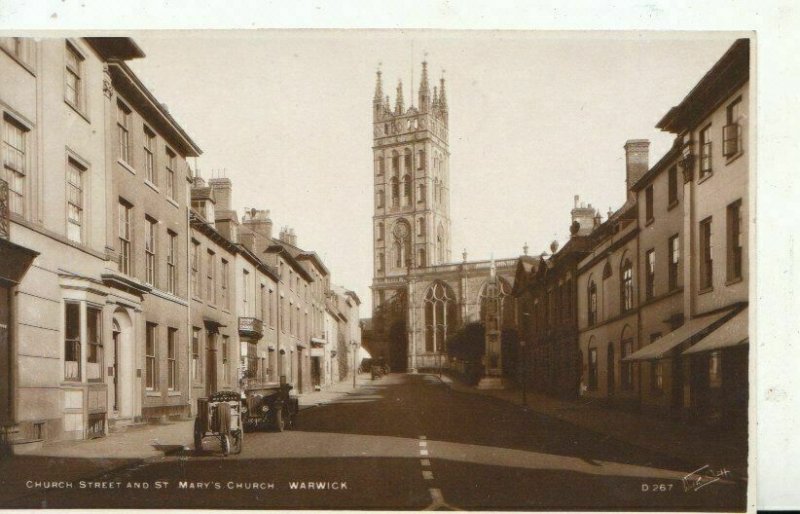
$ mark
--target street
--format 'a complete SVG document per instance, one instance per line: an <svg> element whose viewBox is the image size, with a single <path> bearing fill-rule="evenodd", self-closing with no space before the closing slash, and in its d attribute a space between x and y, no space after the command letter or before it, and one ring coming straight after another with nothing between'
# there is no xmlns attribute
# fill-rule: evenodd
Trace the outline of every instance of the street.
<svg viewBox="0 0 800 514"><path fill-rule="evenodd" d="M453 391L436 376L390 374L334 402L301 411L295 431L246 433L243 453L223 458L214 439L206 439L203 453L176 447L161 461L129 467L62 489L29 489L27 495L1 507L214 508L311 509L465 509L498 510L579 509L744 510L746 482L734 476L686 492L683 477L708 463L701 456L693 463L653 453L484 396ZM46 473L32 477L21 475L3 478L4 486L25 490L27 480L48 481Z"/></svg>

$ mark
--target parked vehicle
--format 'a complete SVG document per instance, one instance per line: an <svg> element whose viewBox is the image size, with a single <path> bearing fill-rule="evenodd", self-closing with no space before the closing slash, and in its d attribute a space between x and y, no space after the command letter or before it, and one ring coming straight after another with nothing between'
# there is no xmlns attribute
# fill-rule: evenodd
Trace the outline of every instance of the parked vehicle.
<svg viewBox="0 0 800 514"><path fill-rule="evenodd" d="M202 450L203 439L207 437L214 437L219 439L223 455L227 456L231 453L237 454L241 453L243 444L242 403L240 393L233 391L220 391L206 398L198 398L197 403L198 408L194 426L194 446L197 451Z"/></svg>
<svg viewBox="0 0 800 514"><path fill-rule="evenodd" d="M390 369L388 364L383 357L379 357L372 360L370 369L373 380L382 376L389 373Z"/></svg>
<svg viewBox="0 0 800 514"><path fill-rule="evenodd" d="M244 425L248 431L263 430L269 428L281 432L287 429L292 429L296 427L299 404L297 397L290 394L292 386L288 384L267 384L262 386L245 389L244 394Z"/></svg>

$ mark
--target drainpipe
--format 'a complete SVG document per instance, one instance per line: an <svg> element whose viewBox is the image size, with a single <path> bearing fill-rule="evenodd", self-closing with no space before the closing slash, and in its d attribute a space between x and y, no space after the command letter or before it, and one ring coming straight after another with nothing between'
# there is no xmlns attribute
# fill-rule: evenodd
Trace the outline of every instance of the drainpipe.
<svg viewBox="0 0 800 514"><path fill-rule="evenodd" d="M186 267L186 294L187 302L186 339L187 343L186 347L187 367L186 365L187 402L189 409L189 417L193 415L192 380L193 365L192 358L192 338L193 334L191 316L192 295L190 251L191 251L190 200L192 181L187 187L185 195L186 215Z"/></svg>

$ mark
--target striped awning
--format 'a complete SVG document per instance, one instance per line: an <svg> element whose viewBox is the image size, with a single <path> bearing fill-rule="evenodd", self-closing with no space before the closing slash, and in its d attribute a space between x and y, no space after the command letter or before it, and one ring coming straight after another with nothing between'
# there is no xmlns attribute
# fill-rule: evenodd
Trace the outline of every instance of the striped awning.
<svg viewBox="0 0 800 514"><path fill-rule="evenodd" d="M657 360L665 357L665 355L676 347L696 336L703 337L701 333L706 331L725 316L730 314L730 310L723 311L704 316L693 318L680 327L647 345L630 355L622 359L624 361L640 361Z"/></svg>
<svg viewBox="0 0 800 514"><path fill-rule="evenodd" d="M718 350L747 344L749 343L748 330L748 315L749 309L746 307L739 312L714 331L699 342L682 353L685 355Z"/></svg>

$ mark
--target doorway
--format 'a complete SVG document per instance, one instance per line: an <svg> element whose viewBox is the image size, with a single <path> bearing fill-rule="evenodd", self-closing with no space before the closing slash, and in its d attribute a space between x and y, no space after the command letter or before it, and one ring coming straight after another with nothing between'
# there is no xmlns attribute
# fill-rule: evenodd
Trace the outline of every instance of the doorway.
<svg viewBox="0 0 800 514"><path fill-rule="evenodd" d="M120 370L120 338L121 330L117 320L113 320L112 325L112 350L113 354L112 363L112 378L110 395L112 400L112 409L114 413L119 412L120 398L119 378Z"/></svg>
<svg viewBox="0 0 800 514"><path fill-rule="evenodd" d="M133 418L135 406L133 383L136 369L133 348L133 324L127 311L123 308L118 308L114 313L112 319L111 342L110 346L109 367L106 372L110 379L107 383L107 404L112 406L109 417L116 418Z"/></svg>
<svg viewBox="0 0 800 514"><path fill-rule="evenodd" d="M206 381L206 395L207 397L217 392L217 360L216 337L216 333L207 332L206 371L205 375Z"/></svg>

